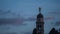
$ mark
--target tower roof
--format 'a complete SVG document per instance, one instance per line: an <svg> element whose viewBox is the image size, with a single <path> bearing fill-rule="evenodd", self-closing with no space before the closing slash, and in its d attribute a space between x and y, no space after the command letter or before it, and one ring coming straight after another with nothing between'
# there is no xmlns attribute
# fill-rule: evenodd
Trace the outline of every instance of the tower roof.
<svg viewBox="0 0 60 34"><path fill-rule="evenodd" d="M41 8L39 8L39 15L38 13L37 18L43 18L43 15L41 13Z"/></svg>
<svg viewBox="0 0 60 34"><path fill-rule="evenodd" d="M43 16L40 12L37 16L37 18L43 18Z"/></svg>

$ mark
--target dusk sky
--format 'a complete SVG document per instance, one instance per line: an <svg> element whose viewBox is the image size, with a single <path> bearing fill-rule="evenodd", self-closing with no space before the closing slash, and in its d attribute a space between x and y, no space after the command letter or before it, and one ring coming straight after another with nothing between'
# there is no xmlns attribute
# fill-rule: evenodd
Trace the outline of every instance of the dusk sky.
<svg viewBox="0 0 60 34"><path fill-rule="evenodd" d="M51 24L54 24L55 22L60 21L60 16L59 15L60 15L60 0L0 0L0 18L14 18L14 17L17 17L19 14L21 18L23 17L23 18L26 18L26 19L30 17L36 17L39 12L38 9L40 7L42 8L41 13L44 15L44 18L51 17L54 18L53 20L46 20L46 21L44 20L45 23L45 28L44 28L45 29L45 33L48 33L50 29L51 30L52 27L55 27L54 25ZM28 21L28 22L23 22L27 24L27 26L18 26L19 27L11 26L14 27L14 28L11 29L11 30L8 31L12 31L12 29L14 29L15 28L15 30L13 31L18 32L18 30L21 32L25 32L26 28L28 28L28 30L26 32L31 32L34 28L35 27L35 21L32 21L30 22ZM9 13L8 11L10 11ZM56 27L57 29L58 27ZM18 28L20 28L19 30ZM48 32L46 32L47 30ZM47 28L47 27L49 27ZM29 30L29 29L31 29ZM4 31L4 30L3 30ZM17 30L17 31L16 30Z"/></svg>
<svg viewBox="0 0 60 34"><path fill-rule="evenodd" d="M38 7L41 7L42 9L42 13L45 15L47 15L48 12L56 11L60 11L60 0L0 0L0 10L6 11L10 10L12 14L13 12L15 15L19 14L24 17L34 16L38 14Z"/></svg>

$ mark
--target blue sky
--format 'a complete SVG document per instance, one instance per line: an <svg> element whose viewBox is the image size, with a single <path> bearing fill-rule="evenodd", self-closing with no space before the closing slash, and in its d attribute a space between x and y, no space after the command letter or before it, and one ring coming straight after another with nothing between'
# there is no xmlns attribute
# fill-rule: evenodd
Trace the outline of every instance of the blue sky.
<svg viewBox="0 0 60 34"><path fill-rule="evenodd" d="M52 14L50 12L60 12L60 0L0 0L0 10L3 10L3 12L1 12L3 14L3 12L6 12L7 11L10 10L11 12L5 15L0 15L0 18L2 18L2 17L5 18L5 17L7 18L8 17L9 18L9 17L16 17L19 14L21 17L28 18L33 16L33 17L36 17L37 14L38 14L38 7L41 7L42 8L42 13L44 15L44 17L54 17L55 18L55 20L45 21L45 28L47 31L50 30L50 28L54 27L54 26L53 27L51 23L55 23L55 22L60 20L60 16L59 16L60 14ZM23 26L21 28L22 31L26 30L26 28L25 27L27 27L28 28L31 27L31 30L33 27L36 27L33 24L36 24L34 23L32 24L32 22L31 23L27 23L28 25L27 26ZM22 30L22 28L25 28L24 30ZM13 13L14 15L12 15ZM34 26L32 27L32 25ZM47 27L49 27L47 28ZM32 25L31 24L32 24ZM52 26L52 27L51 26ZM29 30L29 29L28 29Z"/></svg>
<svg viewBox="0 0 60 34"><path fill-rule="evenodd" d="M33 16L38 14L38 7L42 7L42 12L43 12L43 14L45 14L46 15L47 12L49 12L49 11L57 11L57 10L60 10L60 3L59 3L59 0L0 0L0 9L3 10L7 11L7 10L11 10L11 12L14 12L15 14L20 14L23 15L25 17L27 16L28 17L28 16ZM53 10L54 9L54 10ZM55 10L56 9L56 10Z"/></svg>
<svg viewBox="0 0 60 34"><path fill-rule="evenodd" d="M50 12L54 12L58 11L59 13L60 9L60 0L0 0L0 10L3 10L5 12L9 10L10 10L10 13L7 13L5 16L5 14L0 16L2 18L3 18L7 17L5 18L9 17L8 18L12 17L16 17L17 15L21 15L19 16L26 18L34 16L35 18L38 13L38 7L41 7L42 9L42 13L44 16L45 17L51 16L54 17L58 17L59 15L54 14L50 14ZM0 13L3 14L3 12Z"/></svg>

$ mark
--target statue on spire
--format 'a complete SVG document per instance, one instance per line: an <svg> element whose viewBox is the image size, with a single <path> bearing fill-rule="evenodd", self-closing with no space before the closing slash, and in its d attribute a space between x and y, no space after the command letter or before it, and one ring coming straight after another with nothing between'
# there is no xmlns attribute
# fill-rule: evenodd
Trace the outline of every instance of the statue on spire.
<svg viewBox="0 0 60 34"><path fill-rule="evenodd" d="M39 6L39 13L41 13L41 8Z"/></svg>

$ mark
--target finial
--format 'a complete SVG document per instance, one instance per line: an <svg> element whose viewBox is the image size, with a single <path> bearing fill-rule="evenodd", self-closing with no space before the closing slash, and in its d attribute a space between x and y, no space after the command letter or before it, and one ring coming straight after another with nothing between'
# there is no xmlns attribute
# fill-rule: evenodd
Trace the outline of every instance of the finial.
<svg viewBox="0 0 60 34"><path fill-rule="evenodd" d="M39 13L41 13L41 8L39 6Z"/></svg>

